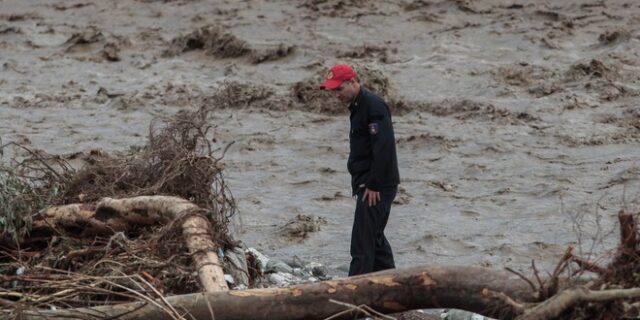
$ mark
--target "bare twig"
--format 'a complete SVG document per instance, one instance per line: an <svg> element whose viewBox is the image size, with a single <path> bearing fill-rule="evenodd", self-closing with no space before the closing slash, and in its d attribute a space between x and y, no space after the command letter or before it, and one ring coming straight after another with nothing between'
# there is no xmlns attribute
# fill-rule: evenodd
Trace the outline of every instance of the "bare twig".
<svg viewBox="0 0 640 320"><path fill-rule="evenodd" d="M519 272L509 267L505 267L505 270L514 274L521 278L524 281L529 285L534 292L538 290L538 288L536 288L535 284L525 276Z"/></svg>
<svg viewBox="0 0 640 320"><path fill-rule="evenodd" d="M43 165L53 174L59 179L61 180L61 181L65 179L54 169L39 155L30 149L19 144L14 142L10 142L0 147L0 149L1 149L9 145L12 145L20 148L26 151L31 154L31 155Z"/></svg>
<svg viewBox="0 0 640 320"><path fill-rule="evenodd" d="M178 311L173 307L157 289L143 278L138 275L134 276L137 278L150 288L163 303L164 304L171 310L174 314L179 315Z"/></svg>
<svg viewBox="0 0 640 320"><path fill-rule="evenodd" d="M350 312L356 311L356 310L368 316L374 316L374 315L386 320L395 320L395 318L383 314L365 305L358 306L344 302L338 301L331 299L329 299L330 302L336 304L347 307L348 309L330 317L324 319L327 320L333 319Z"/></svg>
<svg viewBox="0 0 640 320"><path fill-rule="evenodd" d="M153 299L149 297L127 287L111 281L104 281L114 286L122 289L131 293L139 298L144 301L149 303L153 305L172 317L175 320L184 320L184 318L178 314L174 313L173 310L167 308L161 305Z"/></svg>
<svg viewBox="0 0 640 320"><path fill-rule="evenodd" d="M514 314L521 314L525 312L525 308L526 308L525 304L520 303L516 301L515 301L503 293L501 292L496 292L486 288L482 290L482 294L487 297L497 299L512 307Z"/></svg>
<svg viewBox="0 0 640 320"><path fill-rule="evenodd" d="M571 257L571 261L575 262L582 269L602 275L606 274L609 272L607 269L600 266L595 263L576 256Z"/></svg>
<svg viewBox="0 0 640 320"><path fill-rule="evenodd" d="M532 269L534 273L534 275L538 283L539 287L538 289L540 297L539 295L539 297L543 299L545 298L544 291L545 293L545 288L544 281L542 281L540 277L534 260L532 260L531 265L532 265Z"/></svg>
<svg viewBox="0 0 640 320"><path fill-rule="evenodd" d="M565 290L545 302L540 304L531 310L526 312L519 320L548 319L553 319L557 317L563 312L581 302L603 302L621 299L629 299L640 298L640 288L624 289L617 289L597 291L593 291L583 287L577 287L577 288Z"/></svg>

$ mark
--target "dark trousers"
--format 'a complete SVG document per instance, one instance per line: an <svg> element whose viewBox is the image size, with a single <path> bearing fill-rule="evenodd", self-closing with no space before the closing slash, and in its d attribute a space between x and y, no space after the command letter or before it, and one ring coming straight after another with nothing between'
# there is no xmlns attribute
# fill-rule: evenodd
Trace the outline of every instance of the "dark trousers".
<svg viewBox="0 0 640 320"><path fill-rule="evenodd" d="M357 201L351 240L351 253L352 259L349 271L349 276L361 274L388 269L395 268L395 264L391 247L384 234L384 230L386 226L390 212L391 206L397 192L397 188L384 189L380 191L381 200L374 206L368 206L367 201L363 202L362 197L364 193L364 188L357 193Z"/></svg>

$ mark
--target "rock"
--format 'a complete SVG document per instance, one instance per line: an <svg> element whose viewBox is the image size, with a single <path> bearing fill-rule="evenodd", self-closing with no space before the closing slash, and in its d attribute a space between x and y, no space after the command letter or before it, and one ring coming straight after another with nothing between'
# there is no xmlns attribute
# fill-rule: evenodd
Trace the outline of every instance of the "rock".
<svg viewBox="0 0 640 320"><path fill-rule="evenodd" d="M391 316L393 316L398 320L441 320L440 314L430 313L426 312L422 310L411 310L413 311L409 311L398 314L394 314Z"/></svg>
<svg viewBox="0 0 640 320"><path fill-rule="evenodd" d="M297 256L293 256L293 258L285 260L284 261L291 266L295 268L304 268L310 262L301 259Z"/></svg>
<svg viewBox="0 0 640 320"><path fill-rule="evenodd" d="M227 250L225 254L225 259L229 264L229 271L232 277L236 280L234 284L236 286L234 287L241 286L249 287L249 275L247 263L244 248L238 247L231 250Z"/></svg>
<svg viewBox="0 0 640 320"><path fill-rule="evenodd" d="M327 275L328 271L322 264L314 262L307 263L303 266L299 258L295 262L295 267L280 260L270 259L253 248L249 248L247 251L257 262L257 264L264 264L266 267L260 267L265 277L255 279L253 286L257 288L272 287L281 287L295 284L299 284L331 279L332 277ZM245 287L240 285L240 281L234 274L234 278L237 284L234 289ZM228 250L227 259L231 255ZM260 266L254 266L255 269Z"/></svg>
<svg viewBox="0 0 640 320"><path fill-rule="evenodd" d="M269 283L279 287L283 287L288 286L292 284L293 276L287 273L278 272L276 273L272 273L268 274L267 279Z"/></svg>
<svg viewBox="0 0 640 320"><path fill-rule="evenodd" d="M478 314L471 312L462 310L454 309L448 309L450 310L445 310L441 315L442 320L443 319L450 320L493 320L490 318L488 318Z"/></svg>
<svg viewBox="0 0 640 320"><path fill-rule="evenodd" d="M311 274L307 272L302 268L292 268L292 273L294 276L301 277L307 277L311 276Z"/></svg>
<svg viewBox="0 0 640 320"><path fill-rule="evenodd" d="M305 270L312 275L321 279L329 277L328 276L328 272L326 267L321 264L313 262L305 266Z"/></svg>
<svg viewBox="0 0 640 320"><path fill-rule="evenodd" d="M258 263L258 269L259 267L261 273L265 273L266 269L270 259L264 255L254 248L249 248L245 251L249 254L253 256Z"/></svg>
<svg viewBox="0 0 640 320"><path fill-rule="evenodd" d="M293 273L293 268L287 264L281 261L277 260L269 260L265 269L265 273L272 273L276 272L287 273Z"/></svg>

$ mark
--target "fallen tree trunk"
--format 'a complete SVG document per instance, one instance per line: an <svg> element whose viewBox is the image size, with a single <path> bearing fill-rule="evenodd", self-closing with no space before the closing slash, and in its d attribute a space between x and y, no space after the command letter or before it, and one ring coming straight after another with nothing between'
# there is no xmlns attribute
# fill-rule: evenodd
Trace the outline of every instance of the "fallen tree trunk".
<svg viewBox="0 0 640 320"><path fill-rule="evenodd" d="M86 237L112 234L120 231L125 232L135 227L165 224L176 219L182 219L181 229L189 251L192 255L201 284L205 292L213 292L228 289L220 262L217 255L217 249L210 236L211 227L207 219L203 215L203 210L194 204L182 198L165 196L142 196L133 198L119 199L104 198L94 207L83 204L74 204L50 208L35 218L33 222L33 229L37 233L43 230L52 230L57 233L70 234L79 237Z"/></svg>
<svg viewBox="0 0 640 320"><path fill-rule="evenodd" d="M519 301L530 302L534 301L533 293L529 285L512 274L476 267L428 267L424 266L405 269L396 269L342 279L293 286L285 288L252 289L246 290L191 294L169 297L154 304L143 302L136 302L119 305L77 309L39 312L29 311L22 313L23 319L43 319L49 317L81 317L132 319L173 319L160 305L170 304L174 309L189 314L186 319L212 319L211 310L215 310L215 319L322 319L346 310L344 306L330 302L330 299L355 305L366 305L385 314L425 308L455 308L467 310L497 318L512 318L516 315L509 304L486 294L487 290L493 292L499 292ZM354 317L346 313L345 318Z"/></svg>

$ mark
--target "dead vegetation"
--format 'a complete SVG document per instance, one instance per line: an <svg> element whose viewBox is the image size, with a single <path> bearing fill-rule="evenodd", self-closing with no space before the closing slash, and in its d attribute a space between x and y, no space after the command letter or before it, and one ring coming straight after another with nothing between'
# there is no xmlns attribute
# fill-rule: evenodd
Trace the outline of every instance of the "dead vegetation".
<svg viewBox="0 0 640 320"><path fill-rule="evenodd" d="M588 93L595 92L601 101L615 101L624 97L632 97L640 94L638 90L628 84L633 79L633 74L624 69L624 65L629 62L623 57L610 56L605 58L576 61L563 72L558 72L545 67L523 63L499 68L494 74L494 79L509 85L526 88L528 93L536 97L543 97L562 92L575 92L579 90L584 90ZM611 37L610 41L617 41L618 34L602 35L602 42Z"/></svg>
<svg viewBox="0 0 640 320"><path fill-rule="evenodd" d="M604 46L609 45L613 45L630 40L633 37L629 31L622 29L618 29L620 30L606 31L598 36L598 40L600 44Z"/></svg>
<svg viewBox="0 0 640 320"><path fill-rule="evenodd" d="M320 85L326 75L326 70L322 69L317 71L313 76L296 83L291 88L291 96L295 104L300 104L303 110L310 112L335 115L348 113L348 107L334 99L328 91L319 89ZM369 67L356 65L354 68L357 72L357 79L363 87L376 93L392 105L390 106L396 115L392 100L395 94L391 87L390 80L381 71Z"/></svg>
<svg viewBox="0 0 640 320"><path fill-rule="evenodd" d="M538 85L547 80L556 76L556 73L552 70L543 66L535 65L527 63L520 63L512 65L500 67L494 75L494 78L499 81L502 81L509 85L518 86Z"/></svg>
<svg viewBox="0 0 640 320"><path fill-rule="evenodd" d="M612 258L606 266L573 254L573 247L569 247L555 269L550 279L546 281L541 281L537 270L533 267L535 278L528 281L532 288L536 289L537 295L542 302L532 307L518 306L521 310L519 319L618 319L633 318L638 316L640 309L640 278L636 275L640 274L640 240L638 232L638 213L631 213L623 210L618 215L620 234L620 242L617 248L612 253ZM559 288L559 277L563 272L567 273L573 286L565 290ZM585 273L591 273L597 275L595 279L585 282L580 280Z"/></svg>
<svg viewBox="0 0 640 320"><path fill-rule="evenodd" d="M59 198L65 187L66 181L71 177L73 172L68 163L58 157L49 155L41 151L28 149L16 143L11 142L0 146L0 158L8 148L13 148L15 153L26 153L24 159L14 159L10 164L0 163L0 225L2 232L1 240L15 242L29 234L32 221L31 215L46 207Z"/></svg>
<svg viewBox="0 0 640 320"><path fill-rule="evenodd" d="M168 295L201 291L193 261L194 255L182 240L185 217L174 218L154 216L151 211L139 210L123 214L127 223L114 224L117 216L113 210L94 211L98 200L108 197L116 198L149 195L165 195L181 197L202 208L202 215L212 227L210 236L221 248L233 248L236 242L228 236L227 226L230 218L235 212L235 202L222 176L224 166L221 160L227 147L215 148L212 144L207 107L192 111L183 111L170 118L156 120L151 126L147 145L116 154L109 154L99 151L64 158L33 151L16 144L3 145L1 150L23 150L22 155L2 166L0 172L0 225L3 231L0 246L0 270L3 275L0 279L0 302L7 316L29 309L71 308L110 304L139 299L153 299ZM67 217L52 221L45 209L52 204L63 205L61 211L67 211ZM81 210L89 213L86 220L79 219ZM79 169L72 168L70 162L85 164ZM95 229L101 220L105 227Z"/></svg>
<svg viewBox="0 0 640 320"><path fill-rule="evenodd" d="M233 35L224 31L218 27L208 26L196 30L185 35L174 38L171 43L169 48L164 53L165 56L174 56L184 52L195 50L205 50L207 54L221 58L233 58L243 56L250 52L248 44L244 41L239 39Z"/></svg>
<svg viewBox="0 0 640 320"><path fill-rule="evenodd" d="M363 59L374 59L380 62L385 63L391 63L392 61L391 54L397 54L397 48L391 49L385 46L363 45L353 48L352 50L343 52L338 54L338 58Z"/></svg>
<svg viewBox="0 0 640 320"><path fill-rule="evenodd" d="M63 45L66 51L72 51L75 47L93 43L101 42L105 40L105 36L103 34L101 30L94 26L89 26L82 31L72 34Z"/></svg>
<svg viewBox="0 0 640 320"><path fill-rule="evenodd" d="M322 217L316 217L309 215L302 214L298 214L298 215L286 223L285 225L281 227L280 234L284 237L290 240L302 240L307 238L312 233L320 231L322 226L327 225L327 220Z"/></svg>
<svg viewBox="0 0 640 320"><path fill-rule="evenodd" d="M95 26L91 25L81 29L83 30L70 35L66 42L61 45L62 50L61 54L80 61L92 61L98 63L106 61L109 62L116 62L121 60L120 56L120 52L123 48L131 46L131 41L125 36L107 34Z"/></svg>
<svg viewBox="0 0 640 320"><path fill-rule="evenodd" d="M250 109L260 111L268 110L285 111L296 109L300 111L331 115L341 115L348 114L349 110L346 106L333 97L331 92L319 88L326 74L326 70L318 69L312 76L291 85L289 95L283 95L268 87L261 85L231 81L224 83L214 94L204 98L204 103L214 109ZM491 104L468 100L449 100L428 103L405 100L397 94L390 81L381 71L370 67L357 66L358 73L357 78L363 87L375 93L384 99L390 107L393 115L402 115L412 111L423 111L441 117L453 117L460 120L473 119L482 119L511 124L521 124L541 120L537 117L527 112L514 113L508 110L496 107Z"/></svg>
<svg viewBox="0 0 640 320"><path fill-rule="evenodd" d="M291 55L295 52L296 48L295 46L287 45L281 43L274 47L268 46L261 48L255 48L255 46L252 47L252 53L250 57L250 63L257 64L270 61L278 60L282 59Z"/></svg>
<svg viewBox="0 0 640 320"><path fill-rule="evenodd" d="M168 49L164 51L164 56L171 57L186 52L196 50L203 50L206 54L219 58L230 58L249 57L249 61L254 64L281 59L290 55L295 51L295 46L286 45L282 43L274 47L255 48L247 42L241 39L217 26L207 26L195 30L190 33L176 37L171 42Z"/></svg>
<svg viewBox="0 0 640 320"><path fill-rule="evenodd" d="M469 100L451 101L446 100L440 103L423 103L416 106L419 110L425 111L437 116L444 117L453 117L460 120L473 119L481 119L511 124L521 124L541 120L537 117L527 112L522 112L514 113L508 110L496 107L492 104Z"/></svg>
<svg viewBox="0 0 640 320"><path fill-rule="evenodd" d="M268 110L275 110L282 111L291 110L292 106L291 101L287 101L283 96L279 95L272 89L268 87L255 84L242 83L233 81L229 81L224 83L214 94L204 98L203 104L212 109L239 109Z"/></svg>
<svg viewBox="0 0 640 320"><path fill-rule="evenodd" d="M306 0L301 2L300 6L306 9L309 13L307 18L316 19L322 16L327 17L332 17L355 18L362 15L376 13L378 12L375 1L367 0L344 1L340 0Z"/></svg>

